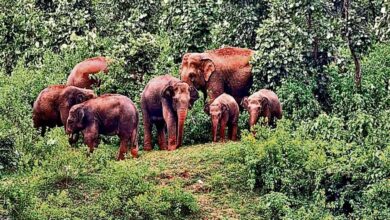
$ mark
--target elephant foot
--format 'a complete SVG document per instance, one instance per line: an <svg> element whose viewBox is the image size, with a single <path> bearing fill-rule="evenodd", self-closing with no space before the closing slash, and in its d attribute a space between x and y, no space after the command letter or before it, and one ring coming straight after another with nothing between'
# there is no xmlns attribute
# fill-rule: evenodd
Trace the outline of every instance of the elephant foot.
<svg viewBox="0 0 390 220"><path fill-rule="evenodd" d="M172 146L168 146L168 149L166 150L171 151L176 150L176 146L174 145Z"/></svg>
<svg viewBox="0 0 390 220"><path fill-rule="evenodd" d="M123 153L119 153L117 157L117 161L124 160L125 158L124 154Z"/></svg>
<svg viewBox="0 0 390 220"><path fill-rule="evenodd" d="M168 150L167 146L160 146L160 150Z"/></svg>
<svg viewBox="0 0 390 220"><path fill-rule="evenodd" d="M131 149L131 153L133 158L137 158L138 156L138 149Z"/></svg>
<svg viewBox="0 0 390 220"><path fill-rule="evenodd" d="M144 151L151 151L152 150L152 146L150 145L144 145L143 148Z"/></svg>

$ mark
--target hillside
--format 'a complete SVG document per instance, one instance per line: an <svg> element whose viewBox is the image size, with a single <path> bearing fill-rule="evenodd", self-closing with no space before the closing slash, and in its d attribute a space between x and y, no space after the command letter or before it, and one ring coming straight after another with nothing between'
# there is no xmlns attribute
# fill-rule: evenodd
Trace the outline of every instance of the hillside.
<svg viewBox="0 0 390 220"><path fill-rule="evenodd" d="M230 218L254 218L256 214L254 209L259 200L254 192L246 191L247 187L244 179L237 173L242 168L241 164L226 161L238 143L210 144L187 146L173 152L162 151L142 152L139 158L118 162L113 160L116 152L116 146L102 145L92 156L87 157L85 148L74 149L61 147L57 142L66 141L65 139L49 139L52 143L53 152L47 162L36 168L29 173L21 176L14 175L6 178L2 183L2 189L8 188L10 198L14 198L13 204L14 212L27 218L65 218L66 216L74 218L92 218L98 216L105 218L109 216L117 218L123 218L127 216L140 217L161 218L160 214L175 215L169 212L186 214L190 218L201 219ZM170 195L166 198L153 194L155 189L159 194L166 189L174 191L174 195ZM196 210L194 214L186 213L188 208ZM154 188L150 192L147 188ZM130 200L136 204L129 204ZM149 198L152 202L148 203Z"/></svg>

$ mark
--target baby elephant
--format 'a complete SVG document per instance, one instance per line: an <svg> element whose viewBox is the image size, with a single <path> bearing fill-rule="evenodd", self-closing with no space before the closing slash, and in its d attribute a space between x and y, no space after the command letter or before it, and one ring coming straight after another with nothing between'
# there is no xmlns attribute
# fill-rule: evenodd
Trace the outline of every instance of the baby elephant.
<svg viewBox="0 0 390 220"><path fill-rule="evenodd" d="M249 124L251 128L258 122L260 116L266 117L268 121L268 125L273 125L275 117L281 120L282 116L282 107L280 102L276 94L272 91L266 89L262 89L248 97L244 97L244 98L241 104L248 111L250 116L249 119Z"/></svg>
<svg viewBox="0 0 390 220"><path fill-rule="evenodd" d="M217 140L217 133L218 125L220 122L220 140L223 142L225 138L225 127L228 126L228 138L231 140L236 141L237 139L238 124L239 112L239 106L233 97L225 93L216 98L209 107L206 107L206 111L208 111L211 117L212 121L212 127L213 141L216 142Z"/></svg>
<svg viewBox="0 0 390 220"><path fill-rule="evenodd" d="M72 134L81 131L84 136L84 142L89 148L89 152L92 153L99 143L99 134L110 135L118 135L120 139L120 146L117 158L117 160L123 160L130 144L131 149L131 153L133 157L137 157L138 149L137 137L139 117L138 112L133 102L125 96L114 94L107 94L72 107L69 113L69 117L67 121L67 134Z"/></svg>

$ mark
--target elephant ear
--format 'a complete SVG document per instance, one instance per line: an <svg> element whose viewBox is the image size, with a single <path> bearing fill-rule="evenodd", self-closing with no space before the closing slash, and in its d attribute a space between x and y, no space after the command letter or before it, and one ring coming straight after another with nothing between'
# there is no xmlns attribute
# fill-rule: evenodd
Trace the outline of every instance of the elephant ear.
<svg viewBox="0 0 390 220"><path fill-rule="evenodd" d="M204 75L204 76L206 83L214 72L216 68L215 69L215 65L214 63L210 58L206 57L202 57L201 60L203 62L203 66L202 68Z"/></svg>
<svg viewBox="0 0 390 220"><path fill-rule="evenodd" d="M69 107L70 107L79 103L82 103L77 101L81 98L77 96L80 94L78 93L77 89L72 86L70 86L62 93L62 97L66 99L64 100L67 100Z"/></svg>
<svg viewBox="0 0 390 220"><path fill-rule="evenodd" d="M183 69L184 68L186 67L188 63L188 59L190 55L190 53L186 53L182 58L182 62L179 68L179 69L180 76Z"/></svg>
<svg viewBox="0 0 390 220"><path fill-rule="evenodd" d="M269 102L268 98L266 97L261 97L260 101L262 108L263 109L264 109L268 106Z"/></svg>
<svg viewBox="0 0 390 220"><path fill-rule="evenodd" d="M248 109L248 106L249 102L248 97L244 97L241 102L241 106L246 109Z"/></svg>
<svg viewBox="0 0 390 220"><path fill-rule="evenodd" d="M224 112L225 112L230 110L228 105L224 104L222 104L221 108L223 113Z"/></svg>
<svg viewBox="0 0 390 220"><path fill-rule="evenodd" d="M82 103L82 102L86 101L86 98L84 94L80 93L78 95L77 93L75 100L76 98L76 104Z"/></svg>
<svg viewBox="0 0 390 220"><path fill-rule="evenodd" d="M189 53L187 53L183 55L182 60L182 65L186 65L188 61L188 59L191 54Z"/></svg>
<svg viewBox="0 0 390 220"><path fill-rule="evenodd" d="M170 83L164 87L161 93L161 95L163 98L170 99L174 96L174 89L172 84Z"/></svg>
<svg viewBox="0 0 390 220"><path fill-rule="evenodd" d="M82 122L84 118L85 114L85 112L83 108L81 107L80 107L76 110L75 115L76 117L74 118L76 118L78 122Z"/></svg>

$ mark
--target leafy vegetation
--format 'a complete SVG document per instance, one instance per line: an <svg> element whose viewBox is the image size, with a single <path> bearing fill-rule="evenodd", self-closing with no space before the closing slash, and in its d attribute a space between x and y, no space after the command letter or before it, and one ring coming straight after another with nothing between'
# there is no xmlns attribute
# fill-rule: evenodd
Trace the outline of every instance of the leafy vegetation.
<svg viewBox="0 0 390 220"><path fill-rule="evenodd" d="M218 0L185 1L167 0L162 1L148 0L136 1L22 0L14 1L0 0L0 46L0 218L25 219L202 219L206 218L281 219L390 219L389 181L390 175L390 74L389 1L323 1L271 0L257 1ZM156 75L171 74L177 77L182 55L186 52L200 52L227 45L250 48L256 51L251 62L255 81L252 89L269 88L275 91L282 102L284 117L275 128L257 126L255 137L247 131L247 113L243 112L240 117L241 142L218 144L211 144L210 118L203 112L203 98L198 100L188 115L185 128L184 147L174 152L155 151L146 153L141 150L140 158L114 161L118 138L105 138L97 150L88 158L84 144L74 148L70 147L62 128L51 129L44 138L32 127L32 104L41 90L52 84L63 84L74 65L88 57L102 55L112 58L109 74L97 74L103 84L94 90L99 94L113 92L127 95L138 105L143 86Z"/></svg>

